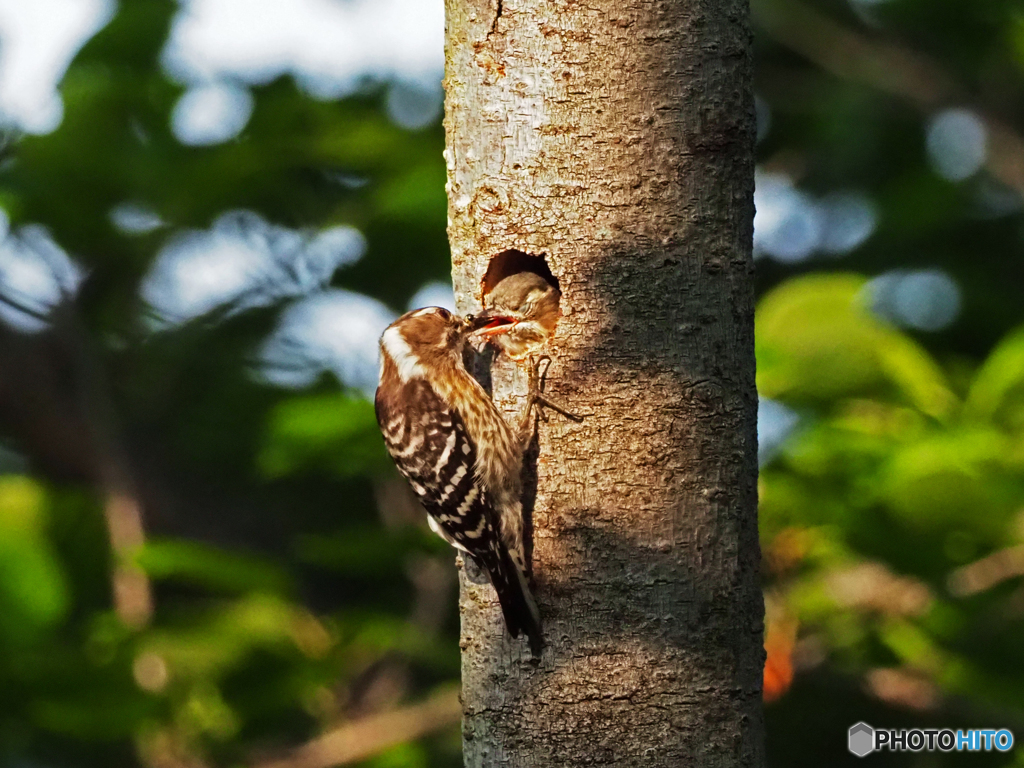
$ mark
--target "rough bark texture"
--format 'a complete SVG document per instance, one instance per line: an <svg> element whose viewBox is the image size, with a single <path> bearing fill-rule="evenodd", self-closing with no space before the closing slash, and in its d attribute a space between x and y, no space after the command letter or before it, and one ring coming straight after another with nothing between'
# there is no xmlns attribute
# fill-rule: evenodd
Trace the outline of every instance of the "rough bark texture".
<svg viewBox="0 0 1024 768"><path fill-rule="evenodd" d="M493 255L510 248L545 256L564 293L548 391L588 417L579 425L555 415L540 427L532 517L536 590L548 645L539 664L531 664L525 642L506 639L491 588L462 579L464 746L466 766L763 766L762 601L758 580L752 273L753 108L750 86L751 55L747 0L447 0L446 115L450 237L457 297L463 312L479 308L482 278ZM495 399L511 408L526 378L507 367L494 372Z"/></svg>

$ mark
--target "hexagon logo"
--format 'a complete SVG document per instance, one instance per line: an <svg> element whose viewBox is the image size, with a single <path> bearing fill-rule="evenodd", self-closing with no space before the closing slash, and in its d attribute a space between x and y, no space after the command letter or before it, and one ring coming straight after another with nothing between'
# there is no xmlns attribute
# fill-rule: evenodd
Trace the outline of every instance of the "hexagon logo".
<svg viewBox="0 0 1024 768"><path fill-rule="evenodd" d="M874 751L874 729L869 725L863 722L859 722L849 728L848 735L848 750L856 756L863 757Z"/></svg>

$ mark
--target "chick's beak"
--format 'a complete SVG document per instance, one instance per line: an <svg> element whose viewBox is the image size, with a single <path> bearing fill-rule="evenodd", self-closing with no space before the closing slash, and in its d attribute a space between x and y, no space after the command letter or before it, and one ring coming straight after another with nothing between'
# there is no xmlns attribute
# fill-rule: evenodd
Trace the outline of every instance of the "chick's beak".
<svg viewBox="0 0 1024 768"><path fill-rule="evenodd" d="M473 330L472 335L478 338L489 339L494 336L509 332L517 323L518 319L509 315L492 310L485 310L471 319L470 324Z"/></svg>

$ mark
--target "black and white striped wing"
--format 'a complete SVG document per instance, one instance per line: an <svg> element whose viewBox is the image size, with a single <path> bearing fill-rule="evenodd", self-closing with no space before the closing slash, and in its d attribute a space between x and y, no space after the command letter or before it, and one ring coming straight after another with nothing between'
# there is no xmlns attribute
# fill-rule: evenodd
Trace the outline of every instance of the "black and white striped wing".
<svg viewBox="0 0 1024 768"><path fill-rule="evenodd" d="M400 407L390 407L378 400L377 407L378 418L387 448L401 474L405 476L428 513L433 528L449 542L470 553L480 549L482 541L495 537L485 535L495 519L485 490L478 483L474 472L476 449L459 414L449 408L425 381L418 379L405 384Z"/></svg>
<svg viewBox="0 0 1024 768"><path fill-rule="evenodd" d="M405 476L426 510L432 529L456 547L468 553L487 574L496 591L507 628L512 636L527 635L534 654L538 654L543 643L538 611L522 571L512 558L498 531L497 518L486 490L475 476L476 448L459 413L450 409L423 379L417 378L404 384L399 397L382 396L379 390L375 408L386 446L401 474Z"/></svg>

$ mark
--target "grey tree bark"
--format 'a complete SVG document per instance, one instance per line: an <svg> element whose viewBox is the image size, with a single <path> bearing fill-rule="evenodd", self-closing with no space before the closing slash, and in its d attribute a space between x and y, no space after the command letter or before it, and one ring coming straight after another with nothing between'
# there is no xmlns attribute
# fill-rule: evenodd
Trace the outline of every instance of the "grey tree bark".
<svg viewBox="0 0 1024 768"><path fill-rule="evenodd" d="M540 768L551 766L763 766L762 606L756 514L756 395L754 383L752 269L753 111L748 0L447 0L446 113L450 237L457 300L462 311L478 310L489 259L507 248L544 256L564 295L547 390L587 418L579 425L554 415L539 427L532 508L533 566L547 644L539 663L531 663L526 643L506 638L492 588L461 579L465 765ZM512 410L525 387L525 374L507 364L494 371L495 400Z"/></svg>

